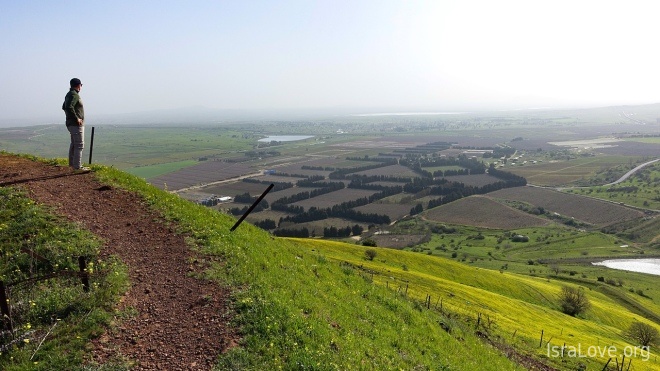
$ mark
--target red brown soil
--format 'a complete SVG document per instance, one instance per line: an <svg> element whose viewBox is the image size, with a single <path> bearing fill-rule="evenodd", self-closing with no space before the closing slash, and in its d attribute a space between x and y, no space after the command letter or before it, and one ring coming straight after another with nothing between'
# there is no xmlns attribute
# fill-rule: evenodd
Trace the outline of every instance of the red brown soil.
<svg viewBox="0 0 660 371"><path fill-rule="evenodd" d="M89 230L104 241L102 255L116 255L128 266L131 286L119 305L119 309L134 308L137 314L121 320L105 334L93 341L92 361L101 364L111 359L126 358L133 362L135 370L210 370L217 356L235 343L236 336L230 327L229 291L215 283L191 277L191 273L199 272L202 267L185 241L162 217L154 212L135 194L99 183L92 172L79 174L67 167L54 166L0 153L0 186L11 186L24 189L34 201L52 207L57 213Z"/></svg>

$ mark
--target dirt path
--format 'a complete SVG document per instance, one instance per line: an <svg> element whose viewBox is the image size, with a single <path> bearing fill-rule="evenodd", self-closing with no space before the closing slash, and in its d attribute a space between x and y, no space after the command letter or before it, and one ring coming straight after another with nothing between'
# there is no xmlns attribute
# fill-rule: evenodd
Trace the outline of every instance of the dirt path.
<svg viewBox="0 0 660 371"><path fill-rule="evenodd" d="M218 354L235 343L235 334L229 326L228 291L216 284L188 277L191 273L202 269L181 235L176 234L161 217L149 210L138 197L122 190L98 183L92 173L76 174L67 167L56 167L0 153L0 185L22 188L37 202L53 207L57 213L71 221L78 223L104 240L103 255L118 255L128 267L132 286L121 302L120 309L131 307L137 311L136 315L120 321L117 327L94 341L93 359L101 364L114 357L125 357L135 362L135 370L210 370Z"/></svg>

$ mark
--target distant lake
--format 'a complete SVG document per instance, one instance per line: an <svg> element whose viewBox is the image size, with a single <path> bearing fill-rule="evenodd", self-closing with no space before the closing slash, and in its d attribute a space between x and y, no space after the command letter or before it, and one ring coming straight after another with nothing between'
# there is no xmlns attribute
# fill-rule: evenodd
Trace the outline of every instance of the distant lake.
<svg viewBox="0 0 660 371"><path fill-rule="evenodd" d="M286 142L302 140L306 139L313 138L313 136L299 135L281 135L279 136L271 136L264 138L258 140L258 142L272 142L270 141Z"/></svg>
<svg viewBox="0 0 660 371"><path fill-rule="evenodd" d="M609 268L630 271L651 274L656 275L660 275L660 259L616 259L612 260L607 260L591 264L605 266Z"/></svg>

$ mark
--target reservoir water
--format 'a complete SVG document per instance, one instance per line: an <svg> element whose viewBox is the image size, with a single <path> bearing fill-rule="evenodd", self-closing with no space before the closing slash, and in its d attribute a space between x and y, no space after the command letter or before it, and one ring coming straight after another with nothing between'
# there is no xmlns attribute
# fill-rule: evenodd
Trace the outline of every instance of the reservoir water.
<svg viewBox="0 0 660 371"><path fill-rule="evenodd" d="M258 142L272 142L270 141L286 142L302 140L306 139L313 138L313 136L303 135L276 135L274 136L269 136L265 138L259 139Z"/></svg>
<svg viewBox="0 0 660 371"><path fill-rule="evenodd" d="M594 265L599 265L614 269L630 271L651 274L656 275L660 275L660 259L615 259L611 260L604 260L606 261L591 263Z"/></svg>

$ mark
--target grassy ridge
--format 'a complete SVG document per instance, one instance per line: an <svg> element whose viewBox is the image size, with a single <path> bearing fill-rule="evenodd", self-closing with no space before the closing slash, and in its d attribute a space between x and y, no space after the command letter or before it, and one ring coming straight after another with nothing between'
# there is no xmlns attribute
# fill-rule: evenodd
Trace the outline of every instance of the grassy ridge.
<svg viewBox="0 0 660 371"><path fill-rule="evenodd" d="M438 312L422 311L418 304L393 295L390 290L366 280L358 272L327 260L324 255L294 241L278 239L246 223L232 233L228 231L236 219L188 202L159 190L125 173L105 168L98 173L102 180L136 191L169 219L177 222L203 253L222 258L208 276L242 289L235 291L236 325L241 327L243 335L242 347L234 349L220 358L219 369L391 369L404 368L473 370L477 368L499 370L514 369L515 365L500 353L483 343L469 330L462 331L457 325L456 333L460 339L444 331L437 323L443 318Z"/></svg>

